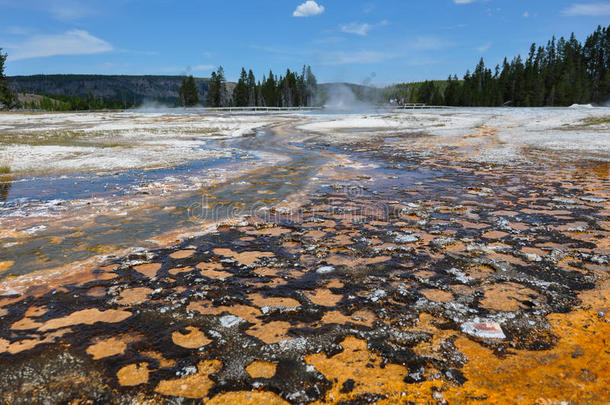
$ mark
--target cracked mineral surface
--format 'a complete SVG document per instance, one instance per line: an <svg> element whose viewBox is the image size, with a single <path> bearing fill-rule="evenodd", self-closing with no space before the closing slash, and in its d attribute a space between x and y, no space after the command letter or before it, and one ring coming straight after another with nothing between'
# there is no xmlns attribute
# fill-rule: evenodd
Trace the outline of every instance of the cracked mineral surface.
<svg viewBox="0 0 610 405"><path fill-rule="evenodd" d="M49 208L55 193L37 188L44 178L23 176L2 179L0 246L0 396L2 403L209 403L213 404L398 403L607 403L610 399L610 242L610 140L607 127L565 132L557 127L578 123L589 114L608 114L608 110L456 110L358 115L265 115L255 135L210 140L197 117L153 117L170 134L172 122L198 124L188 135L235 158L201 165L200 157L166 172L67 173L67 180L84 176L110 185L88 196L50 175L48 180L64 192L60 205ZM2 124L27 127L27 119L4 115ZM245 155L253 155L252 164L243 164ZM223 169L222 179L208 174ZM253 116L242 119L256 128Z"/></svg>

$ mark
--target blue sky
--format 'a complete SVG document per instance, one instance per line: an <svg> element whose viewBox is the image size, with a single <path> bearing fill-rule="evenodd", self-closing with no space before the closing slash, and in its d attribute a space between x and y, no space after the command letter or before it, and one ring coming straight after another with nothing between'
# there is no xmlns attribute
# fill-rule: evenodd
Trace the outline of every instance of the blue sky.
<svg viewBox="0 0 610 405"><path fill-rule="evenodd" d="M396 82L446 78L451 72L461 76L483 56L488 65L499 63L503 57L527 52L531 42L546 42L552 35L567 36L573 31L581 41L599 25L610 24L610 0L428 0L294 0L215 1L125 0L85 1L67 0L0 0L0 45L9 55L6 73L10 75L48 73L143 74L190 74L206 78L214 67L223 64L229 79L236 79L242 66L251 67L259 78L271 68L277 73L310 64L320 81L345 81L381 85Z"/></svg>

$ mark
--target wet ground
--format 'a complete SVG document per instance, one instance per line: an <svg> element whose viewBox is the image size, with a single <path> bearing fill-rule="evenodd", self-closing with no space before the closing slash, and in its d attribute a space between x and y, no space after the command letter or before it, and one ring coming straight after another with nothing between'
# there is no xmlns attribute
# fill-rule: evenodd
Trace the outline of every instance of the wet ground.
<svg viewBox="0 0 610 405"><path fill-rule="evenodd" d="M199 228L201 233L164 247L135 250L108 259L100 266L65 267L5 279L0 286L0 393L6 403L194 403L514 403L608 403L610 378L609 207L609 164L583 156L569 161L529 146L520 152L527 159L517 165L484 163L471 157L499 145L496 128L478 124L456 139L441 141L422 131L335 137L295 130L301 118L254 137L238 139L239 149L287 155L289 160L255 169L209 187L167 204L185 213L174 224L160 205L132 211L133 229L107 219L97 221L126 234L124 244L146 222L148 239L171 229ZM12 262L3 269L17 275L19 266ZM95 233L83 228L84 240Z"/></svg>

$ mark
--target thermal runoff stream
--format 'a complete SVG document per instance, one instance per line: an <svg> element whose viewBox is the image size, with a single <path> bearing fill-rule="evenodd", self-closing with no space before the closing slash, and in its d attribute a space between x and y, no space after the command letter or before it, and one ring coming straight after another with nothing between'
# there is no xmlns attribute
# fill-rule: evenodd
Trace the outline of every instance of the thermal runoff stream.
<svg viewBox="0 0 610 405"><path fill-rule="evenodd" d="M25 398L44 398L54 403L92 399L109 403L156 402L185 398L213 403L409 403L545 401L597 402L610 396L607 339L610 334L609 256L610 252L610 108L446 109L341 113L212 114L202 111L47 114L0 113L0 165L10 168L0 178L0 394L9 403L25 403Z"/></svg>

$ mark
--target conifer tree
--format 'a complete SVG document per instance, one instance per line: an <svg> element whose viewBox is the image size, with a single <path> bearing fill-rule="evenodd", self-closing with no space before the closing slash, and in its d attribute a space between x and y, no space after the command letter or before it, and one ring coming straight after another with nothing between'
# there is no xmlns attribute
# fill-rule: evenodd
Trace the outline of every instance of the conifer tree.
<svg viewBox="0 0 610 405"><path fill-rule="evenodd" d="M184 107L190 107L195 105L199 103L199 90L192 75L182 81L181 85L179 89L179 104Z"/></svg>
<svg viewBox="0 0 610 405"><path fill-rule="evenodd" d="M206 105L209 107L214 107L215 105L215 100L217 99L217 95L219 90L217 87L217 80L216 73L214 70L211 75L210 80L209 87L206 96Z"/></svg>
<svg viewBox="0 0 610 405"><path fill-rule="evenodd" d="M247 102L246 105L249 106L255 106L257 97L256 92L256 82L254 74L252 70L250 69L247 76L246 81L247 98Z"/></svg>
<svg viewBox="0 0 610 405"><path fill-rule="evenodd" d="M248 106L248 97L247 78L248 80L247 74L244 68L242 66L241 74L235 87L233 93L233 106L239 107Z"/></svg>
<svg viewBox="0 0 610 405"><path fill-rule="evenodd" d="M4 65L8 54L2 53L2 48L0 48L0 101L1 107L7 108L11 108L14 102L15 98L8 85L8 80L4 72Z"/></svg>

